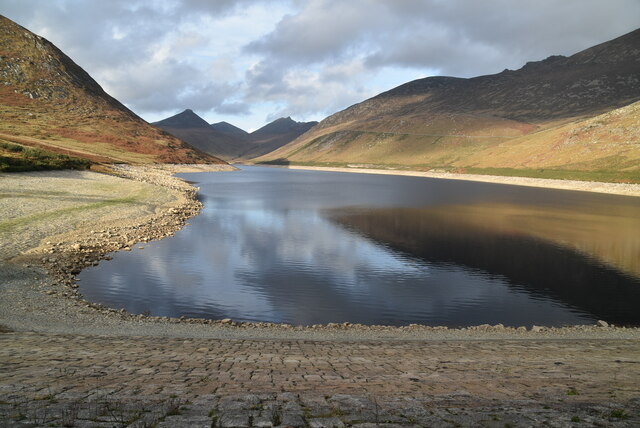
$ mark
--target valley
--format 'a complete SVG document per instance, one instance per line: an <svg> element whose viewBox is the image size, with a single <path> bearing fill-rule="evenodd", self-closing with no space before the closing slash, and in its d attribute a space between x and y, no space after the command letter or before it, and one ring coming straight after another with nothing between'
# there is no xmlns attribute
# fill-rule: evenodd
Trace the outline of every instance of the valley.
<svg viewBox="0 0 640 428"><path fill-rule="evenodd" d="M17 426L397 427L432 426L636 426L640 425L638 282L640 278L640 29L577 52L525 63L520 69L466 78L432 75L439 67L424 68L406 83L382 86L385 76L412 67L407 61L361 73L412 46L411 61L443 53L453 58L468 40L441 47L444 30L362 56L357 50L382 41L350 31L349 20L361 20L387 40L415 30L407 16L396 22L386 12L420 6L390 2L342 5L339 14L317 2L307 2L312 12L331 21L331 30L298 11L306 2L257 4L181 1L162 5L75 3L52 0L34 7L30 2L2 6L33 26L33 32L0 15L0 369L0 425ZM319 121L298 122L302 118L342 102L341 110ZM545 43L539 32L527 33L527 44L509 47L517 53ZM480 21L488 30L496 24L471 15L451 33ZM473 47L493 58L492 43ZM348 45L341 52L330 42L335 36ZM263 126L233 121L250 115ZM43 36L71 48L67 55ZM608 26L603 8L595 22Z"/></svg>

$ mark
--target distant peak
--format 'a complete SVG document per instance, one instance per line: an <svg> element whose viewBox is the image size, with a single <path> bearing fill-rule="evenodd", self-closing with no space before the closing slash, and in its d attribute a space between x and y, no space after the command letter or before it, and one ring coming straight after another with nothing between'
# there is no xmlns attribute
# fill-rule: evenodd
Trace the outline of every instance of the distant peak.
<svg viewBox="0 0 640 428"><path fill-rule="evenodd" d="M209 128L209 124L192 110L190 109L186 109L183 111L175 115L160 121L153 123L156 125L169 127L190 128Z"/></svg>
<svg viewBox="0 0 640 428"><path fill-rule="evenodd" d="M225 121L210 124L212 128L229 135L234 135L245 136L249 134L246 131L231 124Z"/></svg>
<svg viewBox="0 0 640 428"><path fill-rule="evenodd" d="M270 123L277 123L292 122L297 123L290 117L292 116L289 116L285 117L281 117L277 119Z"/></svg>
<svg viewBox="0 0 640 428"><path fill-rule="evenodd" d="M298 122L294 120L289 116L285 117L281 117L269 123L256 131L252 132L252 135L280 134L290 132L298 132L302 133L317 123L318 122Z"/></svg>

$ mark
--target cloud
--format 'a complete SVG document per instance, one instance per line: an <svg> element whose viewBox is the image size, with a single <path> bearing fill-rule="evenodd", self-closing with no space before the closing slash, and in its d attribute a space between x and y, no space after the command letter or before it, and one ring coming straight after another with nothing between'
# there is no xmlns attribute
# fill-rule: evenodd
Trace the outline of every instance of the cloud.
<svg viewBox="0 0 640 428"><path fill-rule="evenodd" d="M569 54L620 35L637 27L637 18L640 14L640 3L634 0L616 0L604 3L598 0L566 0L562 2L543 0L514 2L509 0L488 0L481 2L465 0L437 0L380 2L373 0L353 0L346 2L335 0L311 0L301 3L301 9L294 15L285 16L270 34L245 46L247 52L264 55L270 61L297 67L325 62L349 60L359 56L370 67L400 66L441 70L445 73L460 76L471 76L487 72L500 71L508 65L513 67L554 54Z"/></svg>
<svg viewBox="0 0 640 428"><path fill-rule="evenodd" d="M383 23L385 19L384 15L385 9L382 2L371 0L359 0L346 2L337 0L311 0L303 4L307 5L296 14L283 17L274 30L263 38L249 44L244 48L248 52L260 54L299 64L309 63L325 60L335 60L342 57L348 53L349 47L356 47L366 42L371 33L375 33L377 26Z"/></svg>
<svg viewBox="0 0 640 428"><path fill-rule="evenodd" d="M85 0L0 0L2 13L33 31L49 39L89 72L107 91L145 118L183 108L193 108L215 117L215 121L229 119L218 116L235 115L253 128L261 126L264 119L282 115L303 119L320 118L419 76L437 74L467 77L518 68L528 61L542 59L553 54L568 55L636 29L640 6L638 0L524 0L516 2L509 0L398 0L390 1L368 0L120 0L101 2Z"/></svg>
<svg viewBox="0 0 640 428"><path fill-rule="evenodd" d="M268 121L281 117L292 116L303 119L318 113L326 115L374 95L374 91L362 84L372 76L365 71L362 62L358 60L347 62L326 64L317 68L299 67L294 67L263 61L256 64L248 71L245 80L248 88L246 98L247 102L271 101L277 107L267 117Z"/></svg>

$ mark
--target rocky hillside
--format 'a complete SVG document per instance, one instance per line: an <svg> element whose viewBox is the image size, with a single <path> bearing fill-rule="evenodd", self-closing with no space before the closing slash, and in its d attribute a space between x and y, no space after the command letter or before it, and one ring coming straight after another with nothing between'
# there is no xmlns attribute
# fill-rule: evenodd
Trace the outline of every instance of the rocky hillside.
<svg viewBox="0 0 640 428"><path fill-rule="evenodd" d="M0 139L6 142L15 143L25 146L35 146L51 152L67 154L100 162L121 162L222 163L219 159L197 150L180 140L148 124L114 98L108 95L90 75L50 42L18 25L5 17L0 16L0 117Z"/></svg>
<svg viewBox="0 0 640 428"><path fill-rule="evenodd" d="M550 168L575 171L616 171L628 177L640 176L638 135L632 127L600 128L597 141L583 131L587 119L630 105L640 99L640 29L616 39L585 50L569 57L553 56L541 61L528 63L519 70L506 70L497 74L466 79L450 77L431 77L410 82L332 115L293 142L263 157L258 161L328 164L359 164L405 166L424 169L439 168L480 172L484 168L500 168L519 169L523 173L532 168ZM625 123L636 123L639 117L637 107L620 111Z"/></svg>

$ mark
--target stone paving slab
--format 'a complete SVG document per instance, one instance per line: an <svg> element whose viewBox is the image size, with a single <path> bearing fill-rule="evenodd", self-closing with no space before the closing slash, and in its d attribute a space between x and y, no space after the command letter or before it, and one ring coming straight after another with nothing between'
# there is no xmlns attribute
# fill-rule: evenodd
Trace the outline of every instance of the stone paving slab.
<svg viewBox="0 0 640 428"><path fill-rule="evenodd" d="M221 427L278 426L308 427L377 426L591 426L640 426L640 340L511 340L400 342L319 342L296 340L238 340L87 336L5 332L0 335L0 419L2 426L217 426Z"/></svg>

